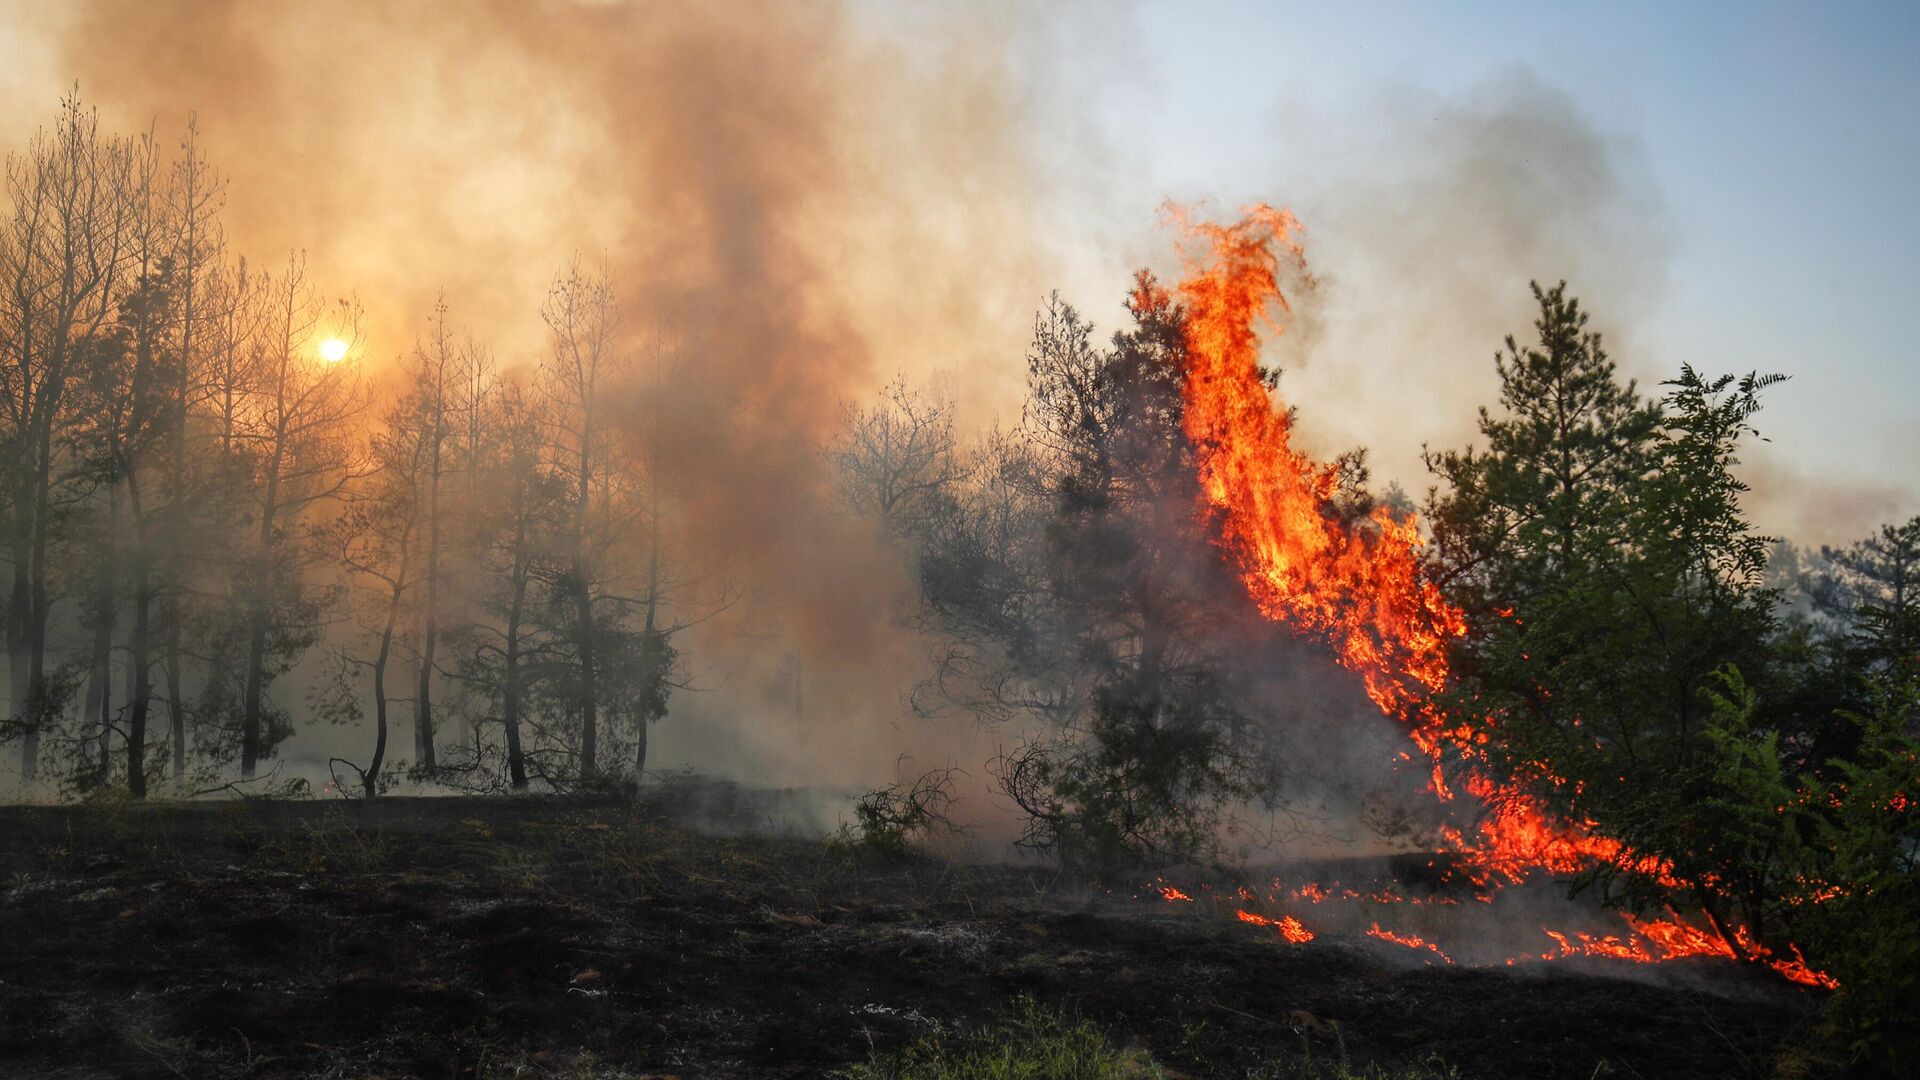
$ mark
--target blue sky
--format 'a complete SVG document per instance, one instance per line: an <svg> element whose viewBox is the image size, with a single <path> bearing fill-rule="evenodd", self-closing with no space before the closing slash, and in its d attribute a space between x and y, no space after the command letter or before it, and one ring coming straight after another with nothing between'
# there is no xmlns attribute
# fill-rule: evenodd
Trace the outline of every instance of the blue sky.
<svg viewBox="0 0 1920 1080"><path fill-rule="evenodd" d="M1145 74L1110 81L1101 124L1151 188L1237 199L1257 192L1280 201L1322 182L1315 162L1285 146L1303 110L1320 127L1370 123L1372 98L1443 103L1518 73L1566 93L1658 197L1645 273L1664 284L1630 312L1597 310L1602 329L1624 331L1635 346L1621 366L1654 377L1686 360L1711 370L1778 369L1795 377L1771 396L1762 428L1773 440L1755 482L1774 489L1760 495L1796 503L1772 519L1799 534L1851 527L1875 513L1919 514L1920 349L1906 323L1920 291L1920 216L1914 205L1920 166L1920 4L1613 4L1582 7L1517 4L1148 4L1138 9L1133 61ZM1496 342L1475 340L1462 346L1484 359ZM1835 486L1856 497L1829 506Z"/></svg>

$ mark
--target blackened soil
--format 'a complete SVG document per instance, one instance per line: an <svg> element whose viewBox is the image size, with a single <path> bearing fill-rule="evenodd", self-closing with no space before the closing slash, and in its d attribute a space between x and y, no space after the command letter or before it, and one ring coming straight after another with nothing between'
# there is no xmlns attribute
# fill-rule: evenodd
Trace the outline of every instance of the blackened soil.
<svg viewBox="0 0 1920 1080"><path fill-rule="evenodd" d="M1023 994L1086 1016L1181 1076L1281 1075L1309 1051L1395 1069L1439 1055L1466 1077L1762 1077L1804 1031L1817 999L1758 985L1663 984L1596 971L1519 972L1410 967L1402 949L1362 939L1284 946L1266 932L1174 905L1087 889L1049 873L926 860L880 866L811 840L720 837L683 828L663 801L636 806L541 797L0 810L0 1075L74 1077L818 1077L943 1025L991 1022Z"/></svg>

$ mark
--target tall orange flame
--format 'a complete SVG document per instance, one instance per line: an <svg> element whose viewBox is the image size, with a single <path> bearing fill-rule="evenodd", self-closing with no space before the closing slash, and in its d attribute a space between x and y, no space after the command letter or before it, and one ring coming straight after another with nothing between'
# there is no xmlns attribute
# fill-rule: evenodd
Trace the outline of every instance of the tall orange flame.
<svg viewBox="0 0 1920 1080"><path fill-rule="evenodd" d="M1258 323L1280 330L1266 315L1273 306L1287 307L1280 286L1282 269L1305 268L1293 215L1260 204L1231 226L1181 220L1191 234L1208 242L1211 258L1189 264L1178 291L1186 307L1190 367L1185 382L1185 430L1201 452L1200 477L1206 497L1223 511L1221 540L1237 554L1249 593L1266 616L1327 639L1343 664L1360 675L1370 697L1388 714L1416 720L1415 739L1430 754L1438 751L1432 717L1422 712L1427 695L1443 686L1447 677L1445 642L1466 632L1464 618L1417 571L1422 542L1416 521L1380 506L1356 528L1341 527L1328 513L1340 482L1337 468L1314 461L1291 446L1291 415L1275 407L1260 369Z"/></svg>

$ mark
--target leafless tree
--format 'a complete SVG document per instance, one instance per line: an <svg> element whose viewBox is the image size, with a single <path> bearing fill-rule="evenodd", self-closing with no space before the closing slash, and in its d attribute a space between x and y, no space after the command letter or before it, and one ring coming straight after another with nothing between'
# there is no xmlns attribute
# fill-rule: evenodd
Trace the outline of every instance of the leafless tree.
<svg viewBox="0 0 1920 1080"><path fill-rule="evenodd" d="M413 406L406 417L418 427L414 435L420 455L418 506L422 532L424 570L416 715L416 750L418 766L430 770L435 767L435 731L432 701L439 630L441 566L443 546L442 481L446 471L446 445L451 435L451 414L463 364L447 324L448 306L443 296L436 302L431 340L416 347L411 370Z"/></svg>
<svg viewBox="0 0 1920 1080"><path fill-rule="evenodd" d="M147 728L152 698L153 625L159 534L157 517L164 509L161 460L174 416L168 400L169 369L179 362L174 347L174 266L165 193L160 188L160 164L154 139L149 134L133 145L127 191L129 268L116 304L116 324L87 352L88 415L75 421L90 431L96 476L108 487L110 539L100 577L111 583L113 567L124 554L131 610L125 731L127 789L136 798L147 794ZM111 716L101 696L101 747L104 753ZM96 645L110 638L112 618L102 610L105 626L96 630ZM119 538L122 499L128 535ZM96 653L96 666L104 671L105 657ZM103 608L111 597L110 587L101 594Z"/></svg>
<svg viewBox="0 0 1920 1080"><path fill-rule="evenodd" d="M843 403L843 425L828 447L837 493L852 512L876 519L895 535L919 534L952 502L954 489L963 476L962 458L957 454L952 408L947 402L914 391L902 378L890 383L870 407L853 402Z"/></svg>
<svg viewBox="0 0 1920 1080"><path fill-rule="evenodd" d="M548 564L564 565L565 551L556 551L570 521L570 504L564 478L545 464L547 429L544 400L511 383L503 385L486 410L488 438L476 448L475 466L492 498L489 509L476 515L481 539L476 564L479 577L485 583L474 600L460 671L490 713L484 720L500 723L510 786L517 791L527 788L529 776L525 741L531 670L553 655L557 643L534 616L535 588Z"/></svg>
<svg viewBox="0 0 1920 1080"><path fill-rule="evenodd" d="M21 776L25 783L36 777L41 728L57 710L47 683L47 634L54 597L47 565L52 542L59 427L69 414L62 408L79 352L112 320L117 287L128 266L133 205L129 195L133 150L129 141L100 135L96 113L82 106L76 95L68 97L52 130L37 134L25 154L8 157L6 183L10 211L0 243L0 358L0 421L4 421L5 461L13 577L7 631L11 681L11 724L22 740Z"/></svg>
<svg viewBox="0 0 1920 1080"><path fill-rule="evenodd" d="M423 415L435 408L418 387L389 410L382 429L371 438L372 475L345 496L346 506L325 530L332 554L353 583L350 603L373 644L372 657L362 657L348 647L339 651L349 668L364 668L371 673L376 739L368 766L358 770L365 797L372 798L380 791L389 738L387 677L409 592L430 584L430 573L419 565L431 558L424 537L429 527L423 493L432 489L432 434Z"/></svg>
<svg viewBox="0 0 1920 1080"><path fill-rule="evenodd" d="M605 394L622 372L624 358L619 349L619 309L605 271L586 269L577 257L555 280L540 313L551 332L552 351L542 366L540 384L548 402L544 413L551 435L552 466L567 479L571 504L567 535L567 564L560 586L571 601L574 622L570 635L578 670L574 697L579 721L578 770L583 778L597 771L598 709L594 591L603 546L594 522L595 493L602 493L602 508L612 505L610 457L613 445L602 414Z"/></svg>
<svg viewBox="0 0 1920 1080"><path fill-rule="evenodd" d="M233 317L222 301L232 301L221 288L221 262L225 244L218 218L225 199L225 183L208 162L200 145L197 117L190 113L171 175L169 220L173 228L172 266L178 314L178 355L167 390L171 414L168 428L171 440L165 483L168 506L165 525L169 578L163 600L161 656L166 686L172 778L176 785L184 783L187 755L187 709L183 667L190 568L200 563L194 538L215 518L209 512L211 485L189 438L196 402L206 392L209 355L223 343L218 323Z"/></svg>
<svg viewBox="0 0 1920 1080"><path fill-rule="evenodd" d="M365 384L358 370L359 309L349 300L328 306L318 298L307 279L304 255L291 255L286 272L265 285L266 314L260 340L261 362L242 436L257 463L251 493L257 532L246 577L245 616L247 634L241 705L241 778L253 779L259 758L270 748L263 740L270 637L289 634L276 651L295 654L312 640L297 633L314 618L301 573L313 558L311 507L336 496L366 468L357 455L352 425L367 403ZM322 350L336 347L342 355L330 359Z"/></svg>

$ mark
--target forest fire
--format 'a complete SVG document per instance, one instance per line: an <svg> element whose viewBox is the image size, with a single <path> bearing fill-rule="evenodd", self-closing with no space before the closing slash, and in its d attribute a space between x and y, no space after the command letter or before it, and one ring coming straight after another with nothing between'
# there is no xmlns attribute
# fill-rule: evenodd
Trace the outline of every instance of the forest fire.
<svg viewBox="0 0 1920 1080"><path fill-rule="evenodd" d="M1249 594L1264 615L1329 644L1338 663L1358 676L1374 704L1397 721L1432 765L1428 788L1442 802L1455 798L1445 776L1448 750L1467 769L1464 788L1485 810L1471 832L1449 827L1442 834L1483 899L1538 872L1566 876L1598 860L1667 885L1676 884L1663 860L1638 853L1577 823L1556 822L1519 786L1498 784L1475 766L1484 759L1485 732L1447 724L1429 701L1449 683L1448 645L1466 633L1466 617L1421 572L1422 537L1417 516L1378 505L1362 516L1342 515L1335 504L1343 480L1339 465L1317 462L1292 446L1292 413L1275 403L1259 358L1261 324L1280 334L1271 309L1289 310L1281 283L1290 275L1309 282L1295 217L1262 203L1231 226L1192 220L1177 207L1169 215L1206 253L1189 259L1176 291L1187 312L1188 369L1183 389L1185 429L1200 452L1199 476L1223 545L1234 556ZM1661 920L1627 918L1637 939L1546 931L1565 955L1601 956L1643 963L1694 955L1759 958L1791 982L1830 988L1837 984L1796 955L1790 960L1773 957L1741 928L1729 939L1675 917ZM1423 938L1385 930L1375 921L1366 935L1451 958ZM1329 894L1311 883L1300 896L1316 903ZM1274 924L1241 910L1242 921Z"/></svg>
<svg viewBox="0 0 1920 1080"><path fill-rule="evenodd" d="M0 1076L965 1077L1147 1076L1397 1080L1920 1076L1920 444L1910 437L1920 381L1897 315L1920 281L1900 228L1920 20L1900 9L1595 18L1485 3L1301 19L1277 5L1016 5L528 0L385 4L372 0L0 0L0 636L0 927L0 1022ZM1706 117L1725 138L1676 141L1677 121Z"/></svg>

